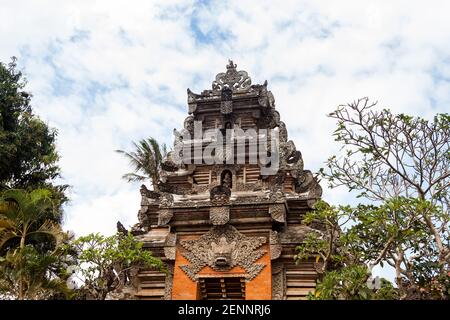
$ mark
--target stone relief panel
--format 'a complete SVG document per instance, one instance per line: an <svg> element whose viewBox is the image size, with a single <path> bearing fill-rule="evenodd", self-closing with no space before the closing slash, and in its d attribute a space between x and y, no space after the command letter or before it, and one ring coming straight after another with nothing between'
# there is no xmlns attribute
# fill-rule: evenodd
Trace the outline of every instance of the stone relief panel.
<svg viewBox="0 0 450 320"><path fill-rule="evenodd" d="M285 300L286 298L286 276L284 267L282 263L280 262L274 262L272 265L272 300Z"/></svg>
<svg viewBox="0 0 450 320"><path fill-rule="evenodd" d="M164 300L170 300L172 299L172 295L173 279L174 265L173 263L169 263L168 266L168 271L166 275L165 281Z"/></svg>
<svg viewBox="0 0 450 320"><path fill-rule="evenodd" d="M179 267L193 280L197 280L199 271L207 266L211 267L214 271L228 271L236 266L242 267L246 272L246 281L251 280L257 276L266 265L255 262L261 257L268 252L259 248L268 240L264 237L248 237L242 234L235 228L229 225L223 226L216 226L196 240L184 240L179 242L183 249L181 253L190 263L190 265L183 265Z"/></svg>
<svg viewBox="0 0 450 320"><path fill-rule="evenodd" d="M271 215L272 219L276 221L281 223L285 223L286 221L286 211L284 203L276 203L278 204L273 204L269 205L269 214Z"/></svg>
<svg viewBox="0 0 450 320"><path fill-rule="evenodd" d="M173 210L171 209L160 209L158 212L158 225L164 225L169 223L173 216Z"/></svg>
<svg viewBox="0 0 450 320"><path fill-rule="evenodd" d="M269 239L270 245L270 252L271 260L273 260L278 259L281 255L282 251L282 247L279 236L277 231L270 231L270 235Z"/></svg>
<svg viewBox="0 0 450 320"><path fill-rule="evenodd" d="M169 260L175 260L176 254L176 241L177 237L176 233L169 233L167 236L164 246L164 256Z"/></svg>
<svg viewBox="0 0 450 320"><path fill-rule="evenodd" d="M227 206L214 206L210 207L210 220L213 225L222 225L227 224L230 218L229 211L229 207Z"/></svg>

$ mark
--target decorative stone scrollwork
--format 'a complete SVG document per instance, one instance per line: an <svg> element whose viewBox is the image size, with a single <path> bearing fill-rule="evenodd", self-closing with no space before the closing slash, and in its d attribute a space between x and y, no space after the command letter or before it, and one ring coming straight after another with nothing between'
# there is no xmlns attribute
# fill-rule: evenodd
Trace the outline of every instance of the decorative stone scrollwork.
<svg viewBox="0 0 450 320"><path fill-rule="evenodd" d="M322 189L316 179L313 175L310 170L305 170L297 180L295 184L295 191L298 193L304 193L308 192L308 196L311 198L317 199L321 197L322 193Z"/></svg>
<svg viewBox="0 0 450 320"><path fill-rule="evenodd" d="M196 99L200 98L201 96L194 93L188 88L187 90L188 102L189 109L188 112L190 114L194 113L196 111L197 107Z"/></svg>
<svg viewBox="0 0 450 320"><path fill-rule="evenodd" d="M227 206L213 206L211 207L210 208L210 220L213 225L223 225L227 223L228 223L230 217L229 214L229 207Z"/></svg>
<svg viewBox="0 0 450 320"><path fill-rule="evenodd" d="M285 300L286 298L286 277L284 267L282 263L280 262L276 262L272 264L272 300Z"/></svg>
<svg viewBox="0 0 450 320"><path fill-rule="evenodd" d="M285 143L287 143L288 139L288 134L285 123L281 121L279 123L279 138L280 144Z"/></svg>
<svg viewBox="0 0 450 320"><path fill-rule="evenodd" d="M231 193L231 189L228 187L224 185L219 185L215 187L213 187L210 191L210 201L213 206L217 206L228 205L230 200Z"/></svg>
<svg viewBox="0 0 450 320"><path fill-rule="evenodd" d="M271 260L273 260L277 259L281 256L282 248L280 240L277 231L270 231L269 244L270 242L270 252Z"/></svg>
<svg viewBox="0 0 450 320"><path fill-rule="evenodd" d="M164 296L164 300L171 300L172 298L173 277L174 267L173 263L169 263L168 266L168 272L166 273L165 284Z"/></svg>
<svg viewBox="0 0 450 320"><path fill-rule="evenodd" d="M146 198L147 198L155 200L159 200L160 196L160 193L158 192L152 191L147 188L144 184L142 184L140 190L141 195L143 199Z"/></svg>
<svg viewBox="0 0 450 320"><path fill-rule="evenodd" d="M165 257L169 260L175 260L176 254L176 240L177 238L176 233L169 233L167 236L164 247L164 253Z"/></svg>
<svg viewBox="0 0 450 320"><path fill-rule="evenodd" d="M170 207L173 205L174 201L173 195L171 193L163 192L161 193L160 202L160 208L169 207Z"/></svg>
<svg viewBox="0 0 450 320"><path fill-rule="evenodd" d="M231 114L233 110L232 93L232 92L231 88L225 87L224 87L221 92L221 99L222 99L221 103L221 107L220 109L222 114L227 115Z"/></svg>
<svg viewBox="0 0 450 320"><path fill-rule="evenodd" d="M193 194L196 194L206 192L219 185L219 182L215 181L210 184L201 185L193 184L192 191Z"/></svg>
<svg viewBox="0 0 450 320"><path fill-rule="evenodd" d="M232 101L222 101L221 103L221 107L220 109L222 114L228 114L232 113L233 110L233 106Z"/></svg>
<svg viewBox="0 0 450 320"><path fill-rule="evenodd" d="M169 223L173 216L173 210L169 208L164 208L166 209L160 209L158 212L158 225L165 225Z"/></svg>
<svg viewBox="0 0 450 320"><path fill-rule="evenodd" d="M269 128L274 129L274 128L279 126L281 121L280 120L280 113L273 108L271 108L264 112L258 121L258 126L264 128Z"/></svg>
<svg viewBox="0 0 450 320"><path fill-rule="evenodd" d="M181 166L179 164L175 163L173 156L174 156L174 151L169 151L171 152L168 152L166 157L162 163L161 164L162 173L161 171L161 177L162 179L165 175L164 176L164 171L170 172L174 172L179 170Z"/></svg>
<svg viewBox="0 0 450 320"><path fill-rule="evenodd" d="M184 129L187 130L192 137L194 136L194 116L191 115L187 117L186 118L184 121Z"/></svg>
<svg viewBox="0 0 450 320"><path fill-rule="evenodd" d="M246 272L246 281L251 280L257 276L266 265L255 262L267 252L259 248L266 242L266 237L248 237L240 233L237 229L230 225L224 226L216 226L196 240L184 240L179 242L184 249L181 254L190 262L190 265L183 265L179 267L193 280L197 280L198 272L202 269L207 266L211 267L214 271L228 271L236 266L242 267Z"/></svg>
<svg viewBox="0 0 450 320"><path fill-rule="evenodd" d="M285 200L284 192L283 192L281 187L280 186L276 186L270 189L269 200L273 202L284 202Z"/></svg>
<svg viewBox="0 0 450 320"><path fill-rule="evenodd" d="M286 211L284 203L276 203L278 204L273 204L269 205L269 214L271 215L272 219L276 221L281 223L285 223L286 221Z"/></svg>
<svg viewBox="0 0 450 320"><path fill-rule="evenodd" d="M267 85L267 79L262 86L259 86L259 93L258 102L260 106L267 107L269 106L268 94Z"/></svg>
<svg viewBox="0 0 450 320"><path fill-rule="evenodd" d="M229 64L226 66L227 70L225 73L221 73L217 74L215 80L212 84L212 91L220 91L224 88L228 88L235 92L243 92L248 91L251 87L251 80L246 71L237 71L236 69L237 65L233 63L233 61L229 59Z"/></svg>
<svg viewBox="0 0 450 320"><path fill-rule="evenodd" d="M236 191L258 191L262 189L263 187L261 180L257 180L256 182L245 183L241 182L236 182Z"/></svg>

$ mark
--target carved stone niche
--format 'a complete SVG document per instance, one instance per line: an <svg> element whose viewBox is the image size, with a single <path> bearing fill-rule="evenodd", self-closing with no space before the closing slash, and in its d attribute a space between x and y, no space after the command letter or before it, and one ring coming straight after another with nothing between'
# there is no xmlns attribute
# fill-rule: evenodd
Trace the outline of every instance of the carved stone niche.
<svg viewBox="0 0 450 320"><path fill-rule="evenodd" d="M223 225L229 222L230 217L229 212L229 206L213 206L211 207L210 208L210 220L213 225Z"/></svg>
<svg viewBox="0 0 450 320"><path fill-rule="evenodd" d="M247 281L251 280L257 276L266 265L255 262L267 252L259 248L267 241L266 237L248 237L240 233L237 229L230 225L215 226L197 240L183 240L179 242L183 249L181 253L190 263L189 265L183 265L179 267L195 282L198 278L198 274L204 267L209 266L215 271L224 272L228 271L236 266L242 267L246 272L245 276Z"/></svg>

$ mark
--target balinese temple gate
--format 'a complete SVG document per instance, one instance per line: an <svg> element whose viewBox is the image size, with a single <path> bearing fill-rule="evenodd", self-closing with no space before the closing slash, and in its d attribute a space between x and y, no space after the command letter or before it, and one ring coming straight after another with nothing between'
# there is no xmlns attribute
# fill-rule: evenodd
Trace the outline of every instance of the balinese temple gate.
<svg viewBox="0 0 450 320"><path fill-rule="evenodd" d="M217 74L210 90L204 90L200 95L187 90L188 114L181 131L175 130L174 151L193 144L186 136L194 137L194 121L201 121L202 131L214 129L225 134L226 129L258 130L263 129L274 129L279 135L279 170L273 174L264 174L264 168L271 164L252 163L248 154L245 163L198 163L180 163L174 159L179 153L170 152L161 167L159 185L151 191L143 185L141 189L142 198L138 224L132 228L132 233L157 257L161 258L168 266L169 272L136 269L132 276L131 298L139 299L301 299L314 290L317 276L312 261L307 261L296 264L294 260L295 249L312 229L302 224L302 216L321 196L322 190L310 171L304 169L302 156L288 136L286 127L275 108L275 98L268 89L267 84L253 84L246 71L237 71L237 65L230 61L226 68L226 72ZM249 139L239 139L233 148L243 144L249 154ZM236 157L236 153L225 146L223 158ZM202 149L206 148L207 140L200 143Z"/></svg>

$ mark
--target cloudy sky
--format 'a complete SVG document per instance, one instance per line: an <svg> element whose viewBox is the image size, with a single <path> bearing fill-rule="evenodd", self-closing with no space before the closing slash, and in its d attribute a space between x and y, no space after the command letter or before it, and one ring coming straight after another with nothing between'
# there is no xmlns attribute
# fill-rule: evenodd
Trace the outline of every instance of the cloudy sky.
<svg viewBox="0 0 450 320"><path fill-rule="evenodd" d="M388 107L395 111L428 117L450 109L450 1L260 1L93 1L46 1L0 0L0 61L7 62L11 56L16 56L29 81L28 90L32 92L34 111L59 131L58 144L64 181L72 186L70 203L66 209L65 228L73 230L79 235L97 231L107 234L114 232L117 219L129 226L136 222L139 205L139 184L130 184L121 179L121 175L129 170L127 161L113 150L118 149L130 150L132 141L151 136L172 145L172 129L181 127L187 113L186 88L199 92L210 87L216 73L224 71L228 59L232 58L239 68L247 70L254 83L262 83L267 79L276 99L276 105L291 137L303 154L306 168L316 171L337 147L331 138L334 122L324 116L338 105L366 96L379 101L379 107ZM345 190L326 190L325 199L337 203L351 202L354 197Z"/></svg>

